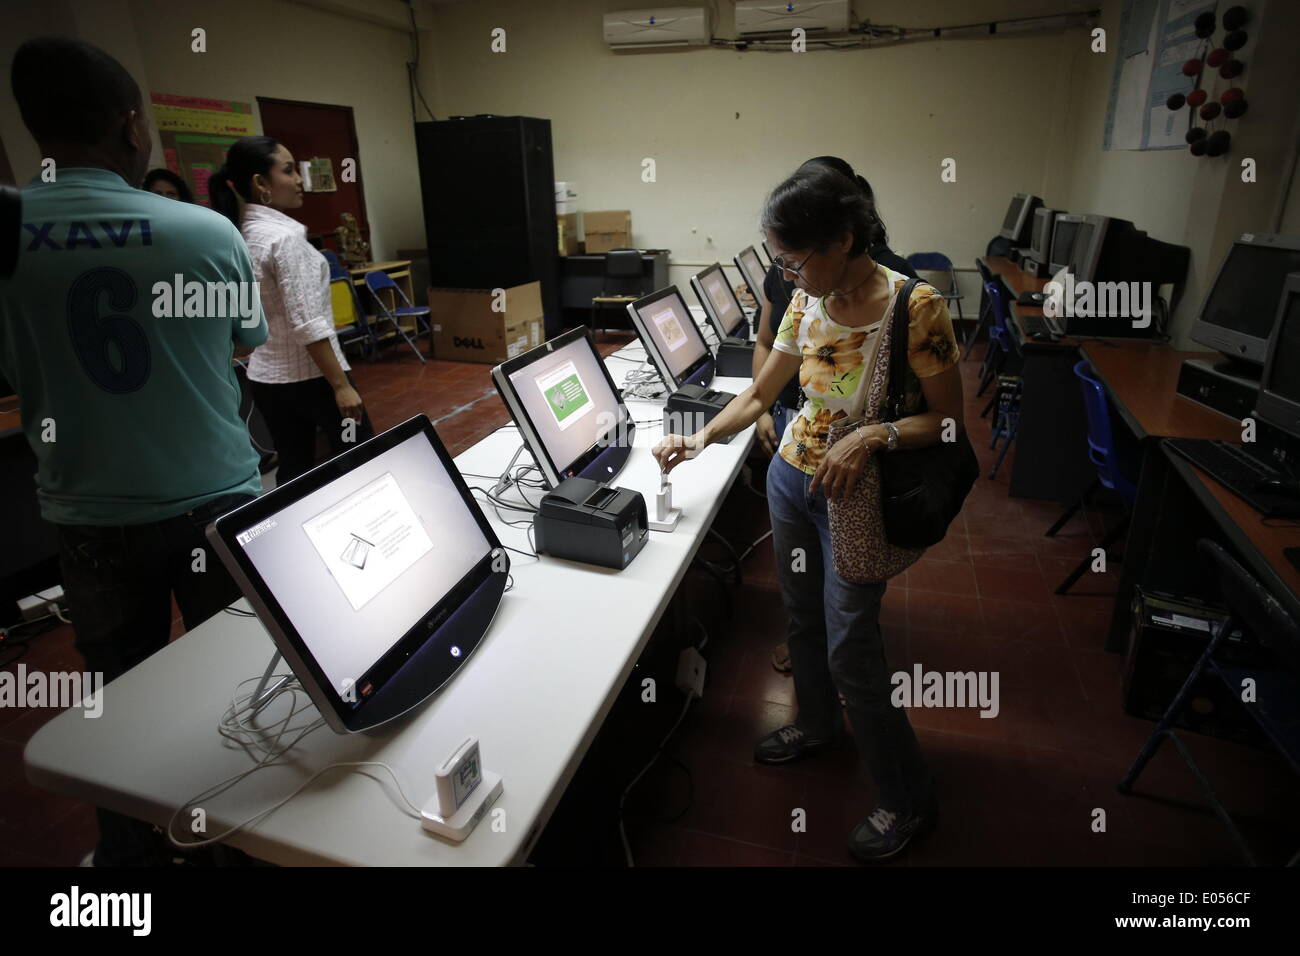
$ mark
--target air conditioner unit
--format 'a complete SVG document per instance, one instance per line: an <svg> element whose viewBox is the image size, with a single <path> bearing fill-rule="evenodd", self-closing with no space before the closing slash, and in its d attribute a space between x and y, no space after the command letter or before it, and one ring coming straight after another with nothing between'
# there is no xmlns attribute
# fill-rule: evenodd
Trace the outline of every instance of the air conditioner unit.
<svg viewBox="0 0 1300 956"><path fill-rule="evenodd" d="M603 20L603 37L612 48L642 48L658 46L682 46L707 45L710 40L708 10L702 7L665 7L605 13Z"/></svg>
<svg viewBox="0 0 1300 956"><path fill-rule="evenodd" d="M817 31L843 33L849 30L851 15L851 0L806 0L802 2L776 2L772 0L737 0L735 14L737 33L741 36L778 33L788 34L793 28L802 28L808 32Z"/></svg>

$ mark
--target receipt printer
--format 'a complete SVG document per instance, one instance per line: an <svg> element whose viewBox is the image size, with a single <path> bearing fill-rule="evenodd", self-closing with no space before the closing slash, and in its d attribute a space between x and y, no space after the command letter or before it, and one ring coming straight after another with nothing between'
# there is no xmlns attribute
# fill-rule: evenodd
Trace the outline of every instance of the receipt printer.
<svg viewBox="0 0 1300 956"><path fill-rule="evenodd" d="M716 357L716 375L728 377L751 378L753 374L754 341L733 337L728 337L721 341Z"/></svg>
<svg viewBox="0 0 1300 956"><path fill-rule="evenodd" d="M625 568L641 550L648 538L647 511L644 499L638 491L612 487L591 479L570 477L543 497L534 521L535 543L538 552L575 561L619 569Z"/></svg>
<svg viewBox="0 0 1300 956"><path fill-rule="evenodd" d="M663 434L692 435L719 414L736 396L732 393L713 390L701 385L687 384L674 391L667 400L663 415ZM720 443L729 443L734 436L729 436Z"/></svg>

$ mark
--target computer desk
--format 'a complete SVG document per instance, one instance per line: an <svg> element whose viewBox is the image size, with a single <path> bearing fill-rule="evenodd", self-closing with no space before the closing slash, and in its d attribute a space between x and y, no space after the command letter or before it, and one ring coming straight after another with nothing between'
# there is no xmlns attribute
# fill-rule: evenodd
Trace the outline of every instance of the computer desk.
<svg viewBox="0 0 1300 956"><path fill-rule="evenodd" d="M1021 375L1023 386L1016 454L1009 485L1011 496L1045 498L1068 504L1077 500L1091 482L1096 471L1087 456L1087 430L1080 383L1072 370L1080 357L1086 357L1106 385L1119 412L1139 440L1166 437L1219 438L1232 428L1229 419L1176 395L1178 376L1184 359L1202 357L1208 353L1179 351L1162 342L1134 337L1062 337L1056 341L1035 341L1026 333L1023 322L1027 316L1044 314L1042 308L1018 305L1012 297L1009 307L1011 337L1023 365ZM1043 290L1049 280L1030 276L1005 257L985 257L982 262L1015 293Z"/></svg>
<svg viewBox="0 0 1300 956"><path fill-rule="evenodd" d="M1160 447L1162 438L1212 439L1241 442L1242 424L1176 394L1179 371L1185 359L1206 356L1206 352L1180 352L1156 344L1118 349L1090 342L1081 351L1106 388L1114 409L1143 446L1141 470L1112 619L1105 647L1112 651L1125 650L1131 626L1131 602L1136 587L1194 595L1214 592L1214 582L1204 577L1194 539L1209 533L1236 551L1278 598L1299 610L1300 575L1282 555L1282 547L1300 544L1300 529L1262 525L1260 513L1195 467Z"/></svg>
<svg viewBox="0 0 1300 956"><path fill-rule="evenodd" d="M1127 648L1132 619L1130 604L1134 587L1218 601L1218 582L1195 547L1198 538L1211 537L1236 556L1295 619L1300 620L1300 572L1286 560L1282 549L1300 545L1300 523L1280 521L1265 525L1259 512L1196 467L1162 445L1146 457L1134 520L1125 549L1121 588L1106 646L1108 650L1122 651Z"/></svg>
<svg viewBox="0 0 1300 956"><path fill-rule="evenodd" d="M1025 317L1044 315L1041 308L1016 304L1015 296L1024 291L1042 291L1048 281L1025 273L1007 257L980 257L983 264L1011 290L1009 305L1011 338L1021 365L1022 394L1015 455L1009 480L1010 496L1056 500L1064 505L1077 500L1090 483L1093 470L1086 453L1086 421L1080 389L1073 372L1080 340L1066 337L1054 342L1032 340L1022 324Z"/></svg>
<svg viewBox="0 0 1300 956"><path fill-rule="evenodd" d="M620 572L543 556L539 559L511 553L513 581L482 644L445 689L415 712L372 733L340 736L323 727L301 741L279 766L256 772L225 793L201 803L210 836L280 801L322 767L342 761L381 760L395 769L410 800L421 806L434 792L434 770L470 733L479 737L484 767L502 775L504 791L491 813L460 846L430 835L408 814L383 768L339 769L324 775L280 810L224 842L275 864L430 865L501 865L523 862L547 822L683 577L744 460L754 435L752 426L727 445L715 445L673 473L673 498L684 513L675 533L656 533L628 568ZM222 613L158 652L106 688L102 717L87 720L74 707L50 721L29 742L24 756L31 783L161 825L188 799L254 764L250 756L217 734L217 722L240 681L261 675L274 650L259 620ZM650 452L662 429L656 424L639 428L630 460L614 482L651 498L659 486L659 469ZM521 442L515 428L507 426L455 458L462 473L500 474ZM483 506L503 544L531 551L525 528L510 528ZM661 419L663 405L629 401L635 419ZM606 362L618 384L636 364L611 357ZM717 387L739 393L749 380L716 379ZM677 707L672 694L660 692L661 706ZM494 479L466 478L470 485L490 487ZM622 351L639 355L639 343Z"/></svg>

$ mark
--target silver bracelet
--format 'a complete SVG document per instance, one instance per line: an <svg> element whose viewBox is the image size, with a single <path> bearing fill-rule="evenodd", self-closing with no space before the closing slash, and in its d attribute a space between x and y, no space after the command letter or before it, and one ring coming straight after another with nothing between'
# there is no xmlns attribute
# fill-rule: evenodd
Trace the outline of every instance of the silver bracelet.
<svg viewBox="0 0 1300 956"><path fill-rule="evenodd" d="M899 431L895 423L886 421L882 423L888 434L886 441L886 451L893 451L898 447L900 436Z"/></svg>

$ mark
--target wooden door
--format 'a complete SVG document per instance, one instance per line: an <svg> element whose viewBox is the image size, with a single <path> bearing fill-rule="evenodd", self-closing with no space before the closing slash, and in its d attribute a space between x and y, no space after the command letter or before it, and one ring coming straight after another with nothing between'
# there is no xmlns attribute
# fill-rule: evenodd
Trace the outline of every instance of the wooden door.
<svg viewBox="0 0 1300 956"><path fill-rule="evenodd" d="M363 188L364 169L360 155L351 107L257 97L263 132L284 144L298 162L318 157L330 159L337 192L304 194L304 206L294 212L293 217L307 225L310 237L323 237L325 247L338 250L335 231L341 224L341 213L350 212L356 217L363 236L368 242L370 238ZM355 182L344 182L342 162L346 159L356 160ZM382 258L371 249L371 258Z"/></svg>

